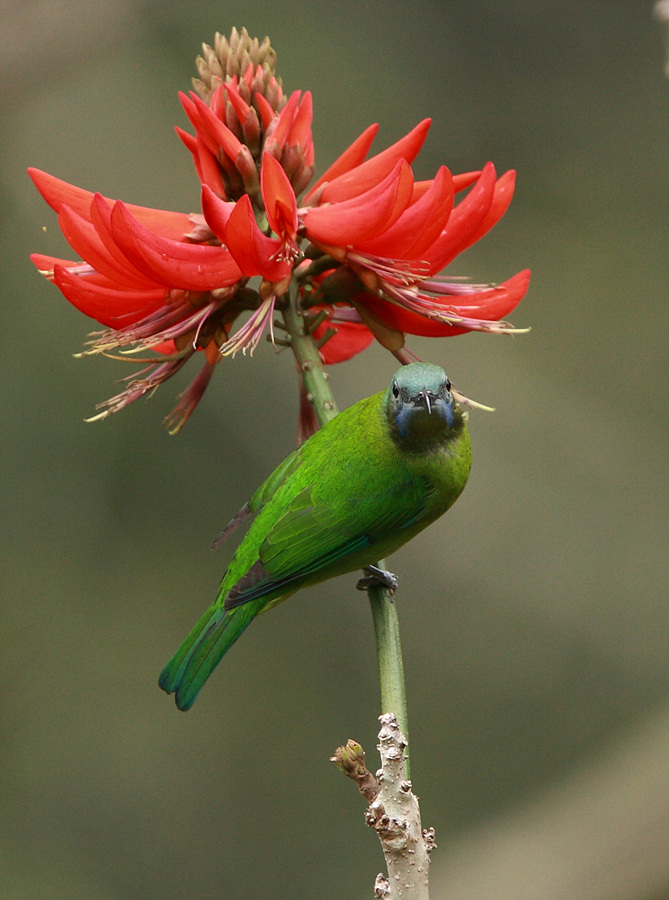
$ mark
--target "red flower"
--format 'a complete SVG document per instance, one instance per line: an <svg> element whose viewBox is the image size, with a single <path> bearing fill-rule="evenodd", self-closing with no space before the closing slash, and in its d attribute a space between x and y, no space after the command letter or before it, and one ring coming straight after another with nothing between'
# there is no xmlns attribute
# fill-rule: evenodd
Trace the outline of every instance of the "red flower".
<svg viewBox="0 0 669 900"><path fill-rule="evenodd" d="M364 168L379 157L344 172L327 185L327 196L335 198L341 190L348 199L304 212L306 232L316 246L344 264L359 280L359 284L351 282L351 301L381 341L375 321L397 332L433 336L451 336L472 330L507 332L514 330L501 319L514 309L527 291L530 271L523 271L502 285L478 285L451 279L437 277L437 273L496 224L507 209L513 194L516 173L510 171L498 179L490 162L481 173L470 173L455 178L442 166L434 180L419 184L410 179L411 191L407 200L407 172L406 155L381 182L352 198L356 173L360 187L369 184L370 172ZM474 182L473 188L461 203L453 207L454 194ZM382 176L395 157L385 150L384 167L378 166L375 175ZM422 142L427 123L423 123L411 133ZM330 276L341 281L341 271Z"/></svg>
<svg viewBox="0 0 669 900"><path fill-rule="evenodd" d="M514 330L503 319L526 293L530 273L522 272L500 285L481 285L438 275L455 257L485 234L504 214L513 196L514 172L497 177L491 162L480 171L454 176L443 166L431 181L415 182L411 166L425 139L430 122L426 119L395 144L367 159L378 126L370 126L329 168L300 200L314 174L311 94L297 91L286 98L274 73L274 58L268 43L252 42L244 32L234 51L222 37L197 61L201 79L195 82L196 91L180 99L196 135L176 129L192 156L201 185L201 214L191 215L136 207L76 188L38 170L28 170L41 193L58 214L60 228L82 263L37 255L32 260L78 309L107 327L92 336L86 353L153 351L143 370L129 377L124 391L100 405L99 419L152 390L175 372L198 350L205 352L205 366L166 422L177 431L197 404L220 357L254 349L282 303L291 283L297 283L326 363L344 361L364 349L374 337L402 358L405 333L445 337L473 330L506 332ZM230 336L232 325L243 311L250 311L249 319ZM468 187L470 192L454 206L454 195Z"/></svg>
<svg viewBox="0 0 669 900"><path fill-rule="evenodd" d="M189 242L185 235L198 226L185 214L129 206L77 188L33 168L28 171L47 202L58 212L60 227L71 246L86 262L80 263L34 254L32 260L78 309L108 328L93 335L86 353L105 353L126 348L163 354L148 361L148 367L130 377L126 390L100 405L101 412L93 418L102 418L152 390L176 372L198 348L207 351L204 368L167 422L174 431L181 427L203 393L237 311L232 304L237 297L241 271L226 247Z"/></svg>

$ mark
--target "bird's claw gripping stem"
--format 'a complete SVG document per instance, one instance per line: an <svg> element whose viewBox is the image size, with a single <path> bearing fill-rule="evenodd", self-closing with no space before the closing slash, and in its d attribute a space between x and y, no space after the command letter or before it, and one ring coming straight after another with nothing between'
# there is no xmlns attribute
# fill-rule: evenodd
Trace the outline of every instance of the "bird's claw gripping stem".
<svg viewBox="0 0 669 900"><path fill-rule="evenodd" d="M366 575L357 582L357 589L364 590L374 586L380 586L393 593L396 591L398 584L398 577L393 573L388 570L382 569L374 565L370 565L363 568Z"/></svg>

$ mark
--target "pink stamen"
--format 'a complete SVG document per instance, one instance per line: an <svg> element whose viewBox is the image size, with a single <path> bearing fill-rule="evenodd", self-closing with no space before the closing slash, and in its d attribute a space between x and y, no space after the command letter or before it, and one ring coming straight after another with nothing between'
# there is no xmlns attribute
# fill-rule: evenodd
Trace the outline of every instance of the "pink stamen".
<svg viewBox="0 0 669 900"><path fill-rule="evenodd" d="M234 356L240 351L245 355L248 351L252 356L268 323L270 324L270 331L274 340L272 321L276 296L272 295L264 301L244 325L239 328L218 350L222 356Z"/></svg>

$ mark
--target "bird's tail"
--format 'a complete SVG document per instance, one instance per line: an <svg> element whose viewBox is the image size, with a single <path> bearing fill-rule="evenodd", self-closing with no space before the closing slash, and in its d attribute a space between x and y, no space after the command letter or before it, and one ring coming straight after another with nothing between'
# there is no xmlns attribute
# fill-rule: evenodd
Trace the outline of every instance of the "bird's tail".
<svg viewBox="0 0 669 900"><path fill-rule="evenodd" d="M167 693L174 693L177 707L182 710L189 710L207 679L227 651L243 632L260 610L262 603L252 601L230 610L225 610L223 606L215 604L207 610L162 672L159 679L159 686Z"/></svg>

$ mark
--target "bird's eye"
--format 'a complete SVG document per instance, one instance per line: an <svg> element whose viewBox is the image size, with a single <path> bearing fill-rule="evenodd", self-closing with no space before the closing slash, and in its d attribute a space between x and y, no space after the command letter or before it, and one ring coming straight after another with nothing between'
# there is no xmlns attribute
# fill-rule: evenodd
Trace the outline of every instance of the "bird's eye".
<svg viewBox="0 0 669 900"><path fill-rule="evenodd" d="M398 385L396 381L394 381L392 387L392 391L394 398L398 399L400 392L400 390Z"/></svg>
<svg viewBox="0 0 669 900"><path fill-rule="evenodd" d="M446 380L445 384L447 392L450 392L451 390L451 384L450 379L446 378Z"/></svg>

